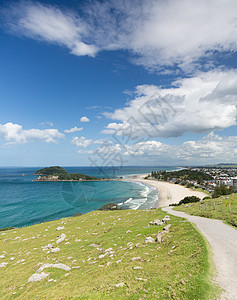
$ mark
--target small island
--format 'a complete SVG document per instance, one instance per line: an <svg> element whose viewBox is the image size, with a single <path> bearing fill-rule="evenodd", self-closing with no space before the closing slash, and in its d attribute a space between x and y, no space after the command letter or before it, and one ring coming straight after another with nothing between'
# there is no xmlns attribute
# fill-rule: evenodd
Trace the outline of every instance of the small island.
<svg viewBox="0 0 237 300"><path fill-rule="evenodd" d="M36 175L41 175L34 180L35 181L91 181L110 180L103 178L103 179L92 176L87 175L78 173L68 173L64 168L57 166L53 166L44 168L38 170L33 174Z"/></svg>

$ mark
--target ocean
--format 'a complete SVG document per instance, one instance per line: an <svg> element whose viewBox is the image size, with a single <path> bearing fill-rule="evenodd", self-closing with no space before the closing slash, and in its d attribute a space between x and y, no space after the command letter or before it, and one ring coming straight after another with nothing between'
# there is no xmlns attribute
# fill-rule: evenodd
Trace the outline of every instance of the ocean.
<svg viewBox="0 0 237 300"><path fill-rule="evenodd" d="M36 182L32 181L38 176L33 175L35 171L42 167L28 168L30 167L9 167L7 168L0 168L0 228L11 227L20 227L27 226L47 221L59 219L63 217L67 217L79 212L83 214L99 208L108 203L115 203L126 209L140 209L151 208L158 199L158 194L155 188L140 183L116 181L86 182ZM91 176L111 178L128 177L135 174L147 174L154 170L173 170L178 168L172 167L109 167L105 168L91 167L64 167L68 172L75 173L83 173Z"/></svg>

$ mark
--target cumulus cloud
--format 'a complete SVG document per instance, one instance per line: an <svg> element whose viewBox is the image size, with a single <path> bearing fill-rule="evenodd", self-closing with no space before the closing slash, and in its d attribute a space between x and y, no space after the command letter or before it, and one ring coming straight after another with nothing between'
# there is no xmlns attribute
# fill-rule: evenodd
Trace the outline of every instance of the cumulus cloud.
<svg viewBox="0 0 237 300"><path fill-rule="evenodd" d="M216 130L220 130L236 125L237 107L237 91L236 87L237 79L237 71L210 71L205 73L201 73L197 76L189 78L184 78L174 82L172 88L165 89L152 85L146 85L138 86L136 90L136 95L134 99L127 103L125 107L118 109L111 113L105 113L105 117L118 121L109 123L106 128L102 133L129 137L133 140L139 137L147 137L151 138L160 137L175 137L182 136L185 132L200 133L204 133Z"/></svg>
<svg viewBox="0 0 237 300"><path fill-rule="evenodd" d="M78 147L82 147L85 148L89 146L93 143L93 140L91 139L86 139L86 138L82 136L80 137L74 137L72 141L72 144L74 144Z"/></svg>
<svg viewBox="0 0 237 300"><path fill-rule="evenodd" d="M90 122L90 119L88 117L84 116L82 118L81 116L80 122Z"/></svg>
<svg viewBox="0 0 237 300"><path fill-rule="evenodd" d="M127 50L134 54L134 61L147 67L172 66L178 66L187 71L192 70L198 63L199 59L205 57L209 59L203 66L208 69L212 67L212 52L237 51L237 21L236 16L237 4L235 0L218 1L214 0L173 0L169 1L155 0L129 0L123 1L109 0L107 1L92 1L81 7L81 11L71 11L61 8L36 2L28 2L13 3L5 13L7 17L7 24L15 33L67 47L72 54L94 56L98 51L107 50Z"/></svg>
<svg viewBox="0 0 237 300"><path fill-rule="evenodd" d="M58 139L64 138L64 134L60 133L57 129L46 129L42 130L38 129L32 129L24 130L21 125L9 122L9 123L4 124L0 124L0 137L5 141L10 144L15 144L26 143L32 141L41 141L49 143L53 143L57 142Z"/></svg>
<svg viewBox="0 0 237 300"><path fill-rule="evenodd" d="M83 136L79 137L74 137L72 141L72 144L76 145L78 147L86 148L90 146L90 145L97 144L103 144L107 141L104 139L95 140L93 139L87 139Z"/></svg>
<svg viewBox="0 0 237 300"><path fill-rule="evenodd" d="M65 128L64 133L73 133L78 132L83 130L83 127L77 128L79 127L74 126L76 127L74 127L70 129L66 129Z"/></svg>
<svg viewBox="0 0 237 300"><path fill-rule="evenodd" d="M222 137L212 132L197 141L190 140L178 145L171 145L152 140L130 144L118 144L118 143L105 147L103 145L98 148L95 153L100 157L106 154L111 160L118 163L118 157L121 157L120 162L122 163L133 160L143 162L163 163L165 162L169 164L176 163L193 165L198 164L204 164L222 162L231 162L236 161L237 149L237 136L226 136Z"/></svg>

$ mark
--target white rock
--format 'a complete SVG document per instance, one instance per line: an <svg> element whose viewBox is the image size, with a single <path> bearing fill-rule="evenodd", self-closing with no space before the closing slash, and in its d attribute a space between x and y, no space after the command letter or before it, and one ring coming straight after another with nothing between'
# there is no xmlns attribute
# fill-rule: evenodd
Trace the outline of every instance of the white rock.
<svg viewBox="0 0 237 300"><path fill-rule="evenodd" d="M109 248L104 251L106 252L110 252L114 249L111 248Z"/></svg>
<svg viewBox="0 0 237 300"><path fill-rule="evenodd" d="M15 263L19 264L17 263L22 263L26 260L24 259L20 259L22 260L19 260Z"/></svg>
<svg viewBox="0 0 237 300"><path fill-rule="evenodd" d="M5 258L5 255L3 253L1 256L0 254L0 258Z"/></svg>
<svg viewBox="0 0 237 300"><path fill-rule="evenodd" d="M62 230L66 228L63 226L59 226L59 228L58 226L56 230Z"/></svg>
<svg viewBox="0 0 237 300"><path fill-rule="evenodd" d="M51 244L46 245L48 246L43 246L42 249L45 250L52 249L53 247L53 245Z"/></svg>
<svg viewBox="0 0 237 300"><path fill-rule="evenodd" d="M150 237L146 237L144 242L147 243L154 243L155 242L154 238L153 238L149 236Z"/></svg>
<svg viewBox="0 0 237 300"><path fill-rule="evenodd" d="M5 262L1 263L0 264L0 269L1 267L5 267L9 264Z"/></svg>
<svg viewBox="0 0 237 300"><path fill-rule="evenodd" d="M49 274L43 272L39 274L33 274L28 280L28 282L36 282L41 280L49 276Z"/></svg>
<svg viewBox="0 0 237 300"><path fill-rule="evenodd" d="M63 233L62 233L58 240L55 242L58 244L64 241L66 237L67 236Z"/></svg>
<svg viewBox="0 0 237 300"><path fill-rule="evenodd" d="M132 261L141 260L141 257L135 257L130 260Z"/></svg>
<svg viewBox="0 0 237 300"><path fill-rule="evenodd" d="M56 263L58 264L44 264L35 272L37 273L41 272L46 268L55 268L62 269L66 271L70 271L71 269L70 267L66 265L61 263Z"/></svg>
<svg viewBox="0 0 237 300"><path fill-rule="evenodd" d="M142 281L146 282L147 280L148 279L139 278L135 277L136 280Z"/></svg>
<svg viewBox="0 0 237 300"><path fill-rule="evenodd" d="M60 248L58 247L51 249L51 253L59 252L60 250Z"/></svg>
<svg viewBox="0 0 237 300"><path fill-rule="evenodd" d="M142 267L138 266L137 266L132 269L137 270L144 269Z"/></svg>
<svg viewBox="0 0 237 300"><path fill-rule="evenodd" d="M115 284L115 287L122 287L126 284L122 283L117 283L119 284Z"/></svg>
<svg viewBox="0 0 237 300"><path fill-rule="evenodd" d="M16 259L13 257L10 258L11 262L12 261Z"/></svg>
<svg viewBox="0 0 237 300"><path fill-rule="evenodd" d="M116 261L117 264L121 262L123 260L119 259L121 260Z"/></svg>

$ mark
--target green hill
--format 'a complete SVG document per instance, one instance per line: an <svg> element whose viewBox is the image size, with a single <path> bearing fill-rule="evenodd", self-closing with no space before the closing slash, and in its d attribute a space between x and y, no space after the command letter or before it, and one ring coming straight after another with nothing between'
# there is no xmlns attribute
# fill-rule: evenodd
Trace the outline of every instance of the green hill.
<svg viewBox="0 0 237 300"><path fill-rule="evenodd" d="M52 166L50 167L46 167L36 171L34 174L35 175L53 175L58 174L56 175L63 174L67 174L67 171L63 168L59 166Z"/></svg>
<svg viewBox="0 0 237 300"><path fill-rule="evenodd" d="M72 217L19 229L13 229L0 233L0 299L97 299L217 299L217 289L211 281L210 266L208 250L205 240L192 224L178 217L170 216L171 220L167 222L171 227L161 243L145 243L145 238L149 236L155 238L158 231L162 231L163 226L149 225L150 221L163 218L166 214L160 210L125 210L121 211L94 211L78 217ZM28 280L39 276L44 276L42 280L35 282Z"/></svg>
<svg viewBox="0 0 237 300"><path fill-rule="evenodd" d="M100 179L94 176L91 176L79 173L67 173L67 172L64 168L57 166L50 166L52 167L47 167L36 171L34 174L35 175L40 175L38 178L33 181L71 181L90 180L100 180Z"/></svg>

